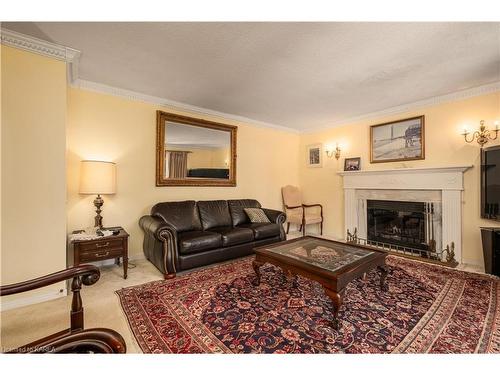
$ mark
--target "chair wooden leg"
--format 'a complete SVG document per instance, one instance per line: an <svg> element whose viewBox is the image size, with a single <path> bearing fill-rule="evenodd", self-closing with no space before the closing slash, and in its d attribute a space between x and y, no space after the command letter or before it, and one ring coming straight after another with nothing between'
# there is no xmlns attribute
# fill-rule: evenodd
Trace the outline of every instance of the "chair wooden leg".
<svg viewBox="0 0 500 375"><path fill-rule="evenodd" d="M300 225L298 231L301 232L302 230L302 225Z"/></svg>
<svg viewBox="0 0 500 375"><path fill-rule="evenodd" d="M302 228L302 235L305 236L306 226L304 222L303 221Z"/></svg>
<svg viewBox="0 0 500 375"><path fill-rule="evenodd" d="M287 223L287 227L286 234L290 233L289 232L290 226L290 222Z"/></svg>
<svg viewBox="0 0 500 375"><path fill-rule="evenodd" d="M323 233L323 222L320 222L320 235L324 234Z"/></svg>

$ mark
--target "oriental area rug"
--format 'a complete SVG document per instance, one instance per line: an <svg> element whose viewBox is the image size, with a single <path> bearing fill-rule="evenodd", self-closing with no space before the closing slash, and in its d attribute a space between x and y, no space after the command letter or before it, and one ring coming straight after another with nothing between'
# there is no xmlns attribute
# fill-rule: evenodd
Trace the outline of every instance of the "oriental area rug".
<svg viewBox="0 0 500 375"><path fill-rule="evenodd" d="M500 278L459 271L395 256L387 256L389 272L386 280L387 290L380 290L378 273L374 271L348 285L339 315L340 327L338 332L331 327L333 305L318 283L299 277L297 284L278 268L268 264L261 268L261 284L254 287L255 275L251 265L253 256L189 273L170 280L157 281L116 291L136 340L144 353L500 353Z"/></svg>

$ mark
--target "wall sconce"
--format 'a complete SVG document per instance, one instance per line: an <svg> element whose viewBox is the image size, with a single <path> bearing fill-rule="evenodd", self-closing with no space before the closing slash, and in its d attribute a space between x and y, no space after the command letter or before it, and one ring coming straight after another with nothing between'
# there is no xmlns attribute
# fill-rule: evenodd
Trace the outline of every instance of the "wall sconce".
<svg viewBox="0 0 500 375"><path fill-rule="evenodd" d="M498 129L499 123L498 121L494 121L495 129L491 131L487 129L484 124L484 120L480 120L480 129L472 134L472 137L469 141L468 136L470 133L465 127L462 134L464 138L467 143L472 143L475 139L480 146L482 148L489 140L493 140L497 139L498 133L500 129ZM494 132L494 136L492 135Z"/></svg>
<svg viewBox="0 0 500 375"><path fill-rule="evenodd" d="M338 160L340 157L341 150L337 142L335 150L330 147L327 147L326 151L327 157L331 158L333 155Z"/></svg>

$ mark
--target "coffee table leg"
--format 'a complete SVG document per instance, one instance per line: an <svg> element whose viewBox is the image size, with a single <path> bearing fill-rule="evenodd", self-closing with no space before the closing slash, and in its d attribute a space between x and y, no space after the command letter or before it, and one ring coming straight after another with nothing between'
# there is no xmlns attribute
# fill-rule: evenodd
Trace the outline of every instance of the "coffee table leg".
<svg viewBox="0 0 500 375"><path fill-rule="evenodd" d="M255 286L260 284L260 276L261 278L260 267L265 263L255 260L252 262L252 266L257 277L256 278Z"/></svg>
<svg viewBox="0 0 500 375"><path fill-rule="evenodd" d="M386 265L382 265L384 266L379 266L378 268L380 272L380 288L383 290L387 290L387 287L385 283L386 278L388 273L388 269Z"/></svg>
<svg viewBox="0 0 500 375"><path fill-rule="evenodd" d="M326 293L328 296L332 301L334 308L333 312L334 318L332 325L335 330L338 330L339 326L339 322L338 317L340 307L342 304L342 297L340 292L338 293L330 289L324 288Z"/></svg>

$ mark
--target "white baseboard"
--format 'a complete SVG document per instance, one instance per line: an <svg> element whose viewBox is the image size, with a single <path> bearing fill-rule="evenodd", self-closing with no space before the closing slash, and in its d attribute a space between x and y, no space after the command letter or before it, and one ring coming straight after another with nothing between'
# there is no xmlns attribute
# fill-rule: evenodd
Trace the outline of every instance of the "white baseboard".
<svg viewBox="0 0 500 375"><path fill-rule="evenodd" d="M67 296L67 289L65 288L61 290L59 289L39 294L26 297L22 297L18 298L8 301L0 301L0 311L5 311L21 307L39 303L48 301L60 298Z"/></svg>
<svg viewBox="0 0 500 375"><path fill-rule="evenodd" d="M473 260L463 259L461 263L461 264L476 267L484 267L484 262L480 260Z"/></svg>

